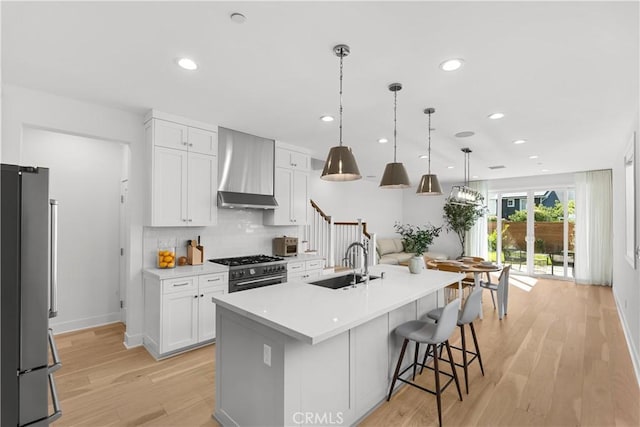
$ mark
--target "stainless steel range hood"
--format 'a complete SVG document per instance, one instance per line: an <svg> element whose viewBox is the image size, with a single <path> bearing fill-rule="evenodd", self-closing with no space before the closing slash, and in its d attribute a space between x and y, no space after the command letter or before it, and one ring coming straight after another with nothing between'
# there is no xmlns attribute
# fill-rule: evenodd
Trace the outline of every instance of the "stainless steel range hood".
<svg viewBox="0 0 640 427"><path fill-rule="evenodd" d="M218 176L219 180L218 195L218 207L227 208L240 208L273 209L278 206L274 194L274 160L275 140L268 139L225 128L218 127Z"/></svg>

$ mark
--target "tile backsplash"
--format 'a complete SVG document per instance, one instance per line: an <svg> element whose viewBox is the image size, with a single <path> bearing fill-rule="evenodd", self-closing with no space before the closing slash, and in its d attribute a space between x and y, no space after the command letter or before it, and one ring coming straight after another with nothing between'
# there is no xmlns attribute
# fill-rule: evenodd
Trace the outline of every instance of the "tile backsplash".
<svg viewBox="0 0 640 427"><path fill-rule="evenodd" d="M285 235L302 238L303 226L263 226L263 214L262 210L242 209L218 209L218 225L211 227L144 227L143 238L144 268L155 267L157 249L159 241L176 240L176 257L186 256L186 244L188 240L196 239L200 235L205 259L261 254L272 255L272 238Z"/></svg>

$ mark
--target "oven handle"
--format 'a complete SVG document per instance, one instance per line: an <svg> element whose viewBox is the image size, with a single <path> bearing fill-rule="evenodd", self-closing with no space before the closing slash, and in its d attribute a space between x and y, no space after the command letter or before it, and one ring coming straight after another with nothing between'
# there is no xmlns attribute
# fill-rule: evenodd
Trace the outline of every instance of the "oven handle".
<svg viewBox="0 0 640 427"><path fill-rule="evenodd" d="M239 282L234 285L237 286L244 286L257 283L268 281L281 279L285 279L287 277L285 276L269 276L269 277L258 279L243 282Z"/></svg>

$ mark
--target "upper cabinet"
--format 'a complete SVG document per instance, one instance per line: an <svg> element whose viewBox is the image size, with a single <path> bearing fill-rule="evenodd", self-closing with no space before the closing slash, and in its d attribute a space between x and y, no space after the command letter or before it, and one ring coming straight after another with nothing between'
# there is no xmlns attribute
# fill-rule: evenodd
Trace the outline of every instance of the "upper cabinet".
<svg viewBox="0 0 640 427"><path fill-rule="evenodd" d="M275 166L278 167L290 169L294 169L308 171L310 168L310 156L306 153L285 148L281 146L277 146L275 152Z"/></svg>
<svg viewBox="0 0 640 427"><path fill-rule="evenodd" d="M217 224L216 194L217 190L217 127L197 122L152 110L147 116L145 123L145 134L148 164L149 190L147 224L153 226L208 226Z"/></svg>
<svg viewBox="0 0 640 427"><path fill-rule="evenodd" d="M305 225L307 221L308 185L310 162L309 154L295 147L282 144L277 142L275 153L274 190L274 195L278 204L278 208L264 212L264 224L269 225Z"/></svg>

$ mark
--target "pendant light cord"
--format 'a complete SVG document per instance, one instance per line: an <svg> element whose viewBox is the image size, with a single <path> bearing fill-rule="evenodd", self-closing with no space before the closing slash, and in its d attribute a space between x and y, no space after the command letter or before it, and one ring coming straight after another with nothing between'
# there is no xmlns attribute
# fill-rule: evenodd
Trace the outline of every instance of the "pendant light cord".
<svg viewBox="0 0 640 427"><path fill-rule="evenodd" d="M465 186L469 186L469 151L465 152Z"/></svg>
<svg viewBox="0 0 640 427"><path fill-rule="evenodd" d="M431 171L430 167L431 163L431 113L429 113L428 116L428 174L431 175Z"/></svg>
<svg viewBox="0 0 640 427"><path fill-rule="evenodd" d="M397 147L396 149L397 127L397 91L398 90L394 91L394 163L397 163L396 157L396 153Z"/></svg>
<svg viewBox="0 0 640 427"><path fill-rule="evenodd" d="M342 104L343 100L343 65L344 49L340 48L339 57L340 55L340 80L339 95L340 99L339 101L340 105L339 114L340 119L339 126L339 134L340 146L344 145L343 144L343 139L342 135L343 127L342 121L343 123L343 108Z"/></svg>

